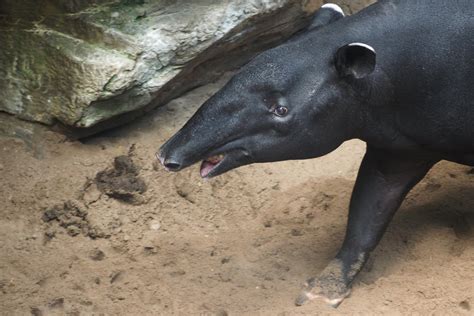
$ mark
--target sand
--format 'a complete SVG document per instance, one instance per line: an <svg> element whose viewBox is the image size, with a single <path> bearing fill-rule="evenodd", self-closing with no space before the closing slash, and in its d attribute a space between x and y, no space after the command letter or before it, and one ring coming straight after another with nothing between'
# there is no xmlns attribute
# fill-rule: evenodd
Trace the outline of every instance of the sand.
<svg viewBox="0 0 474 316"><path fill-rule="evenodd" d="M195 90L131 124L82 141L70 141L50 132L41 143L29 144L14 138L0 138L0 254L0 315L364 315L379 314L394 315L472 315L474 311L474 174L468 167L446 162L439 163L410 194L395 217L383 239L354 284L352 294L336 310L318 301L297 308L293 303L305 280L318 274L336 253L343 237L350 194L365 146L361 141L349 141L328 156L317 159L246 166L209 181L201 180L197 165L178 173L169 173L156 163L154 153L226 79L219 82ZM117 156L133 163L132 172L113 169ZM125 181L124 189L102 185Z"/></svg>

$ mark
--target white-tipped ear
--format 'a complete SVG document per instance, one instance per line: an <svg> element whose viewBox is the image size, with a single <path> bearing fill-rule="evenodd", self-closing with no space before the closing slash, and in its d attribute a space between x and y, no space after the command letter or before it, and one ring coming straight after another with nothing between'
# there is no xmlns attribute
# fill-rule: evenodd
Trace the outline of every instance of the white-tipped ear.
<svg viewBox="0 0 474 316"><path fill-rule="evenodd" d="M329 9L334 11L343 17L345 17L345 15L342 9L339 5L331 3L327 3L329 4L324 4L324 5L320 7L323 9Z"/></svg>
<svg viewBox="0 0 474 316"><path fill-rule="evenodd" d="M310 24L307 29L310 30L324 26L332 23L340 19L345 17L343 10L339 6L335 4L325 4L315 13Z"/></svg>
<svg viewBox="0 0 474 316"><path fill-rule="evenodd" d="M366 77L374 71L376 66L376 53L374 48L367 44L361 43L351 43L340 48L337 52L335 58L335 66L341 77L353 77L357 79L361 79Z"/></svg>

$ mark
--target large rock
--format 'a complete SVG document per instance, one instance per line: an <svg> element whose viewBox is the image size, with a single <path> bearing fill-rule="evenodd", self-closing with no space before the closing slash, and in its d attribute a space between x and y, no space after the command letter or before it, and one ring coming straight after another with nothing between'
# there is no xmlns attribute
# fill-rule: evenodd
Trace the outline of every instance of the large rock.
<svg viewBox="0 0 474 316"><path fill-rule="evenodd" d="M0 9L7 16L1 21L0 30L0 110L13 114L23 119L35 121L50 125L59 122L68 127L79 128L103 127L131 119L142 112L166 102L187 90L207 82L223 71L238 66L246 61L259 50L269 47L303 27L310 12L308 5L319 1L287 0L267 1L263 0L233 1L200 0L196 1L161 1L131 0L112 1L98 0L53 0L33 1L1 0Z"/></svg>
<svg viewBox="0 0 474 316"><path fill-rule="evenodd" d="M323 0L238 0L234 1L214 0L27 0L0 0L0 110L14 115L22 119L39 122L49 125L61 125L73 130L78 135L87 134L128 121L148 110L160 105L194 87L207 83L226 70L238 67L259 51L272 46L288 37L306 24L311 13L322 4Z"/></svg>

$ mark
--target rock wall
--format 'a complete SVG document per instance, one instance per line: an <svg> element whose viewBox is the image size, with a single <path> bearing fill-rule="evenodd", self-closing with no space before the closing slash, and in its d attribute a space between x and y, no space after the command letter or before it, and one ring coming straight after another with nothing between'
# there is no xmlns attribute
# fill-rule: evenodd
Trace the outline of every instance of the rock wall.
<svg viewBox="0 0 474 316"><path fill-rule="evenodd" d="M0 110L24 120L34 121L49 125L60 125L80 136L92 133L130 120L155 107L163 104L192 88L213 80L224 71L240 66L259 51L272 46L288 37L306 24L311 13L322 4L321 0L239 0L233 1L211 0L38 0L1 0L0 8ZM360 8L368 1L334 1L341 3L349 13Z"/></svg>

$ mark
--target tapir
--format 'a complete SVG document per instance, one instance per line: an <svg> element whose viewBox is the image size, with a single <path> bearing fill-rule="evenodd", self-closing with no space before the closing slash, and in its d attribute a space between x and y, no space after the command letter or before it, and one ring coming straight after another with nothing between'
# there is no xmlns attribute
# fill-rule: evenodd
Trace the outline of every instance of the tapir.
<svg viewBox="0 0 474 316"><path fill-rule="evenodd" d="M346 18L339 6L332 4L321 7L307 28L284 43L258 55L236 73L226 85L202 105L195 114L156 154L167 170L178 171L201 160L201 177L211 178L240 166L257 163L320 157L329 153L349 139L360 139L368 145L361 164L351 198L345 237L337 255L319 275L308 280L296 300L297 306L318 297L337 307L350 292L351 285L379 241L405 196L438 161L446 160L474 167L474 0L382 0Z"/></svg>

